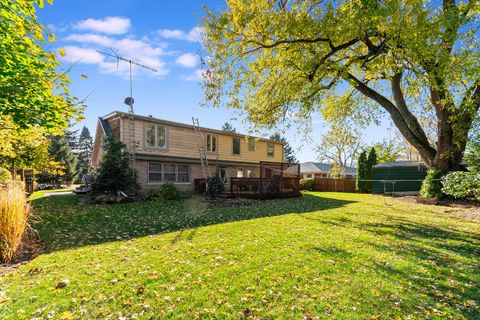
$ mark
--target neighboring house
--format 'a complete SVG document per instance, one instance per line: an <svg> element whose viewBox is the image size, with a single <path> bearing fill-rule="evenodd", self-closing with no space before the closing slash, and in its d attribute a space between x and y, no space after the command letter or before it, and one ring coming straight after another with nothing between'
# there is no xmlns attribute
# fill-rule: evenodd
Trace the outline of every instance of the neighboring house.
<svg viewBox="0 0 480 320"><path fill-rule="evenodd" d="M330 172L331 164L326 163L314 162L305 162L300 164L300 172L303 179L310 178L328 178ZM344 166L343 167L345 170L343 175L342 173L342 177L347 178L352 178L356 177L357 172L357 168Z"/></svg>
<svg viewBox="0 0 480 320"><path fill-rule="evenodd" d="M102 141L107 135L111 134L128 146L133 132L135 137L136 146L135 151L135 169L137 173L137 181L144 190L154 189L166 182L172 182L184 190L194 190L194 180L204 178L196 138L194 126L150 117L135 115L133 125L130 118L130 114L116 111L99 118L94 143L94 148L92 158L92 167L98 167L102 156ZM199 141L204 144L210 168L212 174L218 172L228 186L231 177L258 177L260 173L260 162L272 162L281 163L284 156L283 148L284 143L267 139L250 137L236 133L217 130L202 127Z"/></svg>

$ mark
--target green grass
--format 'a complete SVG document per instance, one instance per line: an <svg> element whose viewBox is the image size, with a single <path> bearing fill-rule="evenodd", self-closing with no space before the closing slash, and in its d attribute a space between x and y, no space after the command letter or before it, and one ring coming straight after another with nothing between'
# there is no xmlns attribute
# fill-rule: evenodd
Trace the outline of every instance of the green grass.
<svg viewBox="0 0 480 320"><path fill-rule="evenodd" d="M385 206L380 196L332 193L308 193L304 198L266 201L247 207L212 207L199 198L175 202L150 202L121 205L98 206L80 205L76 196L49 197L33 200L38 216L34 225L47 244L48 251L26 265L0 279L0 318L68 318L91 319L95 318L188 319L237 319L242 317L260 319L324 319L480 319L480 227L478 223L462 220L445 214L442 208L397 202L393 207ZM56 284L65 279L69 280L67 287L55 289ZM37 275L29 270L42 269Z"/></svg>

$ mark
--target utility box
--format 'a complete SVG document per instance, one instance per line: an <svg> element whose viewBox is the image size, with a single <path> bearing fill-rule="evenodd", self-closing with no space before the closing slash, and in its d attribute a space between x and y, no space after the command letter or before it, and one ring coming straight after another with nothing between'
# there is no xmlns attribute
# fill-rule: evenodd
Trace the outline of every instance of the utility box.
<svg viewBox="0 0 480 320"><path fill-rule="evenodd" d="M372 167L372 173L373 178L372 187L373 194L384 194L382 193L401 195L418 195L421 188L422 182L426 177L428 169L424 163L419 161L396 161L394 162L387 162L378 164Z"/></svg>

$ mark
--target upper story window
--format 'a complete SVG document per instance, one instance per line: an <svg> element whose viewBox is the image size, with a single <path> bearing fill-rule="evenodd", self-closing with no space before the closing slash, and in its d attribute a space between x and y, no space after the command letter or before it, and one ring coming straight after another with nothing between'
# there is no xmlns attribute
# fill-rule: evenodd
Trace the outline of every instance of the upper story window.
<svg viewBox="0 0 480 320"><path fill-rule="evenodd" d="M274 156L274 144L272 143L267 143L267 156L272 157Z"/></svg>
<svg viewBox="0 0 480 320"><path fill-rule="evenodd" d="M253 139L249 139L248 142L248 151L253 151L251 152L255 151L255 143Z"/></svg>
<svg viewBox="0 0 480 320"><path fill-rule="evenodd" d="M166 148L167 144L166 137L166 129L164 126L158 125L148 124L145 128L145 142L146 146L153 147Z"/></svg>
<svg viewBox="0 0 480 320"><path fill-rule="evenodd" d="M232 140L232 154L235 155L240 155L240 145L241 141L239 137L233 137Z"/></svg>
<svg viewBox="0 0 480 320"><path fill-rule="evenodd" d="M206 151L209 152L216 152L217 150L217 136L212 134L207 134L206 137Z"/></svg>

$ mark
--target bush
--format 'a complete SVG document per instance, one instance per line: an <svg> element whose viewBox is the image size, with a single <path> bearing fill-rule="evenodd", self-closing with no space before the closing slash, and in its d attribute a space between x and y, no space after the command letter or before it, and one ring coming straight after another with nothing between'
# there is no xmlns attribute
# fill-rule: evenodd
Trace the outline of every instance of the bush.
<svg viewBox="0 0 480 320"><path fill-rule="evenodd" d="M184 198L185 194L176 187L173 183L169 182L167 182L161 186L160 193L160 195L163 199L168 200L179 200Z"/></svg>
<svg viewBox="0 0 480 320"><path fill-rule="evenodd" d="M11 259L20 245L24 233L26 228L29 214L29 206L27 202L25 193L23 189L23 184L13 181L4 185L0 190L0 261L7 262Z"/></svg>
<svg viewBox="0 0 480 320"><path fill-rule="evenodd" d="M0 167L0 185L2 185L6 183L8 181L12 179L12 176L9 170Z"/></svg>
<svg viewBox="0 0 480 320"><path fill-rule="evenodd" d="M213 197L217 196L221 194L225 191L225 186L220 176L213 176L212 177L208 177L207 182L207 189L206 194L211 197Z"/></svg>
<svg viewBox="0 0 480 320"><path fill-rule="evenodd" d="M443 177L442 182L443 182L443 186L442 190L445 195L451 196L457 199L474 199L479 197L480 191L480 175L473 172L452 172Z"/></svg>
<svg viewBox="0 0 480 320"><path fill-rule="evenodd" d="M420 194L421 196L426 197L436 198L438 199L443 198L444 195L442 191L442 184L441 180L443 176L443 173L434 169L429 169L426 177L422 183Z"/></svg>
<svg viewBox="0 0 480 320"><path fill-rule="evenodd" d="M312 178L307 178L305 179L301 179L300 182L300 189L303 190L309 190L309 191L313 190L314 183L314 179Z"/></svg>

